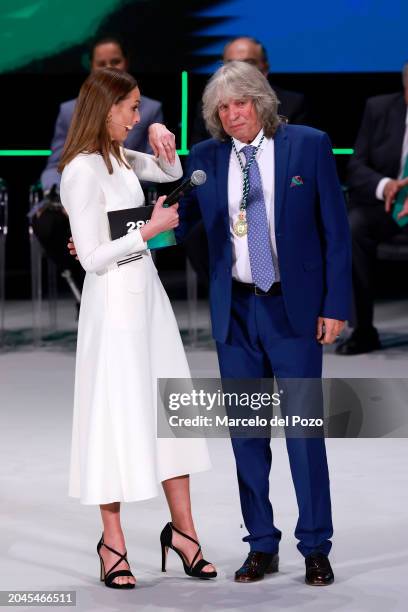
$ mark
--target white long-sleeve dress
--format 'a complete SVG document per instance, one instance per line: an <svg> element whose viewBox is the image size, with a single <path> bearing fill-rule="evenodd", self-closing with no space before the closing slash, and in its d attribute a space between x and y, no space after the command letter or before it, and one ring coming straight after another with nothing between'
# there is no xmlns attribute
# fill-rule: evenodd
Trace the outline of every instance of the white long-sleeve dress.
<svg viewBox="0 0 408 612"><path fill-rule="evenodd" d="M79 261L86 271L79 319L75 379L74 407L69 486L69 495L80 499L82 504L104 504L116 501L135 501L157 496L159 483L169 478L210 469L210 464L206 442L201 439L178 439L156 438L156 378L190 378L190 373L175 317L146 244L138 229L117 240L110 241L107 211L144 205L144 198L139 179L165 183L180 178L182 171L178 157L173 166L146 154L125 150L125 154L131 166L130 170L111 156L114 171L110 176L100 153L80 154L63 169L61 184L61 201L68 214ZM118 266L117 262L134 251L143 254L140 259Z"/></svg>

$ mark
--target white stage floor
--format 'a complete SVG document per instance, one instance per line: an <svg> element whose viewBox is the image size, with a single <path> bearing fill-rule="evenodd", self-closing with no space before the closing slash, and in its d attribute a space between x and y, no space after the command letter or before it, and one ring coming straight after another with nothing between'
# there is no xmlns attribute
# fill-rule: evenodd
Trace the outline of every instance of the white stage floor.
<svg viewBox="0 0 408 612"><path fill-rule="evenodd" d="M247 532L240 528L241 518L233 457L228 440L209 440L214 470L192 477L194 513L205 556L217 565L219 576L214 582L202 582L184 576L177 556L170 550L167 574L160 573L159 533L169 518L163 495L149 501L123 505L123 518L129 559L139 584L134 591L120 592L105 588L99 581L99 565L95 547L101 532L99 508L81 505L67 496L67 483L73 387L75 323L72 306L64 302L60 306L59 316L61 332L36 349L29 344L30 308L28 303L9 303L6 319L8 347L0 351L1 428L0 432L1 520L0 590L76 590L77 609L89 612L141 609L150 611L195 610L251 611L284 610L364 612L394 612L406 610L408 563L407 511L408 504L407 441L402 439L349 440L331 439L327 441L332 488L333 517L335 532L331 557L336 579L334 585L321 589L304 585L304 560L298 552L293 532L298 514L283 439L272 440L273 457L271 492L277 525L283 532L280 554L280 572L258 583L249 585L235 584L231 578L246 556L247 546L240 540ZM361 357L337 357L330 348L325 357L325 376L406 377L408 350L408 302L381 305L377 310L377 322L388 349ZM205 348L188 349L188 355L193 374L199 377L217 376L216 354L208 341ZM185 327L186 315L182 303L175 306L181 328ZM206 322L206 312L201 309L202 322Z"/></svg>

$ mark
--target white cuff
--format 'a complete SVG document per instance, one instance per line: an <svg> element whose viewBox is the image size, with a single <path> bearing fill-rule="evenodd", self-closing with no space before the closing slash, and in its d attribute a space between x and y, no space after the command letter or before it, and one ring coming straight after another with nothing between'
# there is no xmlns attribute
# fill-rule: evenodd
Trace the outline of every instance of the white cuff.
<svg viewBox="0 0 408 612"><path fill-rule="evenodd" d="M183 175L183 171L180 159L176 152L175 159L173 164L168 163L163 156L159 156L158 160L160 168L170 177L174 180L180 179Z"/></svg>
<svg viewBox="0 0 408 612"><path fill-rule="evenodd" d="M147 250L148 248L147 242L143 240L140 229L137 229L132 231L127 234L126 239L129 235L131 237L131 241L129 238L129 250L131 253L140 252Z"/></svg>
<svg viewBox="0 0 408 612"><path fill-rule="evenodd" d="M123 245L127 245L126 253L119 258L115 263L117 267L122 264L132 260L132 258L136 257L140 258L143 251L146 251L148 248L147 242L144 241L139 228L130 232L126 235L112 242L122 241Z"/></svg>
<svg viewBox="0 0 408 612"><path fill-rule="evenodd" d="M384 200L384 189L386 184L392 179L388 177L383 177L379 182L376 188L376 190L375 195L378 200Z"/></svg>

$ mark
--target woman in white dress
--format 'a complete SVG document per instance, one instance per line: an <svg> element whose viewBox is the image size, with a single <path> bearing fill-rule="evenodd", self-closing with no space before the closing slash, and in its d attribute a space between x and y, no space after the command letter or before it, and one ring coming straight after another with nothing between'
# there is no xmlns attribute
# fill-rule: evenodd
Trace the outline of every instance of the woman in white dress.
<svg viewBox="0 0 408 612"><path fill-rule="evenodd" d="M101 566L101 579L111 588L134 588L135 580L127 561L125 541L120 521L120 503L147 499L158 495L158 483L162 482L172 518L161 534L164 572L168 547L173 548L180 556L187 574L201 578L216 577L215 568L202 558L191 513L188 474L209 469L210 465L206 442L199 439L174 439L156 438L156 378L190 378L190 373L174 314L147 247L147 240L161 232L176 227L178 223L177 205L163 209L164 197L158 198L150 223L116 240L110 240L107 212L144 205L144 198L139 179L160 182L174 181L182 176L181 164L175 152L174 135L158 123L151 128L151 143L157 157L127 150L121 146L131 128L138 122L139 89L132 75L111 69L102 69L91 74L82 86L61 160L61 200L68 214L78 258L86 273L79 316L69 494L84 504L100 504L104 532L97 548ZM138 258L121 265L117 264L134 252Z"/></svg>

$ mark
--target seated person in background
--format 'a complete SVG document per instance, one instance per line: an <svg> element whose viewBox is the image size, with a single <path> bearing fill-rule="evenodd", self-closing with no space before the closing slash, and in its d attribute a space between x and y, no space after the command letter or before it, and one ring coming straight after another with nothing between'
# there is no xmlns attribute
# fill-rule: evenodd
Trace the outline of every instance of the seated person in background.
<svg viewBox="0 0 408 612"><path fill-rule="evenodd" d="M269 73L269 64L266 50L262 43L251 37L244 36L236 38L227 43L224 48L222 59L224 63L235 60L244 61L256 66L265 77L270 81L268 77ZM306 123L307 117L304 95L296 92L286 90L270 83L277 96L279 103L279 114L287 118L289 123L302 124ZM210 137L205 125L202 115L202 101L197 107L192 136L192 144L195 144Z"/></svg>
<svg viewBox="0 0 408 612"><path fill-rule="evenodd" d="M40 206L32 217L33 230L47 254L56 264L59 272L69 270L79 288L82 284L83 276L82 271L78 263L67 255L66 246L70 233L69 222L64 210L59 204L59 187L61 177L57 169L74 111L76 99L72 99L61 104L51 145L52 153L41 176L41 181L45 197L43 206ZM139 110L140 114L140 122L130 129L124 144L125 148L151 154L153 151L149 143L149 125L163 123L163 116L161 102L141 95ZM114 37L106 37L95 40L90 49L90 63L92 72L102 68L110 67L123 71L127 71L129 66L129 59L123 43Z"/></svg>
<svg viewBox="0 0 408 612"><path fill-rule="evenodd" d="M372 351L381 348L378 332L373 324L376 250L378 244L391 238L399 232L407 233L408 199L403 205L403 209L397 214L395 210L395 202L396 198L404 200L402 192L398 198L398 194L408 183L408 62L403 69L403 92L377 96L368 99L355 145L355 152L349 163L348 176L351 209L349 214L352 236L353 260L353 286L355 306L355 325L352 335L336 347L336 353L344 355L353 355Z"/></svg>
<svg viewBox="0 0 408 612"><path fill-rule="evenodd" d="M52 153L41 176L42 187L46 192L55 184L59 187L60 175L56 171L74 111L76 99L72 99L61 104L55 127L54 135L51 145ZM134 128L130 130L124 144L126 148L152 154L148 139L148 127L154 123L163 123L163 116L161 102L141 95L140 108L141 121ZM122 42L112 36L96 40L92 45L90 52L91 71L103 68L109 67L128 72L129 64L127 53Z"/></svg>
<svg viewBox="0 0 408 612"><path fill-rule="evenodd" d="M246 36L233 39L224 47L222 61L226 63L235 60L244 61L257 67L268 81L269 67L266 49L258 40ZM194 228L184 243L187 255L202 285L208 286L208 277L209 271L207 238L201 221ZM306 120L305 100L303 94L288 91L271 84L279 101L279 114L287 118L289 123L304 124ZM202 114L202 101L197 106L192 134L191 145L211 137L205 126Z"/></svg>

